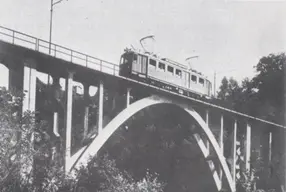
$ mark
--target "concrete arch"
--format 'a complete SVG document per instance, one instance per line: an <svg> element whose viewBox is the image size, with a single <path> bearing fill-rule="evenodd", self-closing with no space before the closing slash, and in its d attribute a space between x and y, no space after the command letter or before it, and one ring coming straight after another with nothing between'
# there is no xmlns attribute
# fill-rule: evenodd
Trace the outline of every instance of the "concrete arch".
<svg viewBox="0 0 286 192"><path fill-rule="evenodd" d="M199 114L188 104L170 100L170 99L160 96L153 95L135 102L125 109L112 120L92 142L89 146L84 149L80 151L72 157L66 166L71 170L75 167L86 166L90 158L95 156L100 149L104 144L117 129L127 120L136 113L145 108L151 106L158 104L173 104L180 107L181 109L185 111L196 120L202 130L206 135L211 145L214 149L216 157L219 161L224 175L231 191L234 192L235 188L233 180L225 159L217 142L213 134L208 126ZM211 169L215 183L217 187L218 191L220 191L222 186L222 182L217 172L214 168L214 165L211 160L208 160L210 169ZM209 155L205 145L199 134L194 134L194 137L203 154L206 159Z"/></svg>

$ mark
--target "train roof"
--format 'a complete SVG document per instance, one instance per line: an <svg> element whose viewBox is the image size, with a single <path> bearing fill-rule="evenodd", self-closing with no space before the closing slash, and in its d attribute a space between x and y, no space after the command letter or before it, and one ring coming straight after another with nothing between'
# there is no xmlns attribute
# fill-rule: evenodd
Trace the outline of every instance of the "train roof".
<svg viewBox="0 0 286 192"><path fill-rule="evenodd" d="M186 65L182 64L167 58L161 58L157 55L152 53L146 52L141 52L139 49L138 51L133 49L129 49L127 48L123 51L128 52L132 52L150 57L159 61L161 60L162 61L166 63L169 63L176 66L188 71L188 70L192 71L192 72L200 75L205 77L206 78L202 73L197 71L193 69L189 69Z"/></svg>

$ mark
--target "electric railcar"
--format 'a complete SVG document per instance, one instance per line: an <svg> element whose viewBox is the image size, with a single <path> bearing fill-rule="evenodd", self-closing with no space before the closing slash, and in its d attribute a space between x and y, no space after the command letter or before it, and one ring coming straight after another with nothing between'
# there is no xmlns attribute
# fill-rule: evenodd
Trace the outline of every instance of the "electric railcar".
<svg viewBox="0 0 286 192"><path fill-rule="evenodd" d="M160 58L155 55L146 53L141 53L134 50L126 49L120 60L120 66L119 75L127 77L152 84L156 86L176 92L184 95L197 97L198 96L203 97L210 98L211 94L211 82L204 76L200 73L194 70L190 69L183 65L174 61L164 58Z"/></svg>

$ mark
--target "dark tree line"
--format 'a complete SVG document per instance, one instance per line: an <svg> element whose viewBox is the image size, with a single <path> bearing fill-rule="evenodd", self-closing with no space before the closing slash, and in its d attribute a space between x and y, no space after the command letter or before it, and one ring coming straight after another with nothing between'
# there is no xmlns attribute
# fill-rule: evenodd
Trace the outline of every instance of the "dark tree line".
<svg viewBox="0 0 286 192"><path fill-rule="evenodd" d="M235 79L231 78L227 79L228 78L224 77L221 83L220 89L217 95L219 99L225 102L235 110L276 122L282 124L284 123L283 115L284 113L284 81L283 70L285 63L286 58L284 53L274 55L276 54L271 54L261 58L258 63L255 67L256 71L256 75L251 79L245 79L239 84Z"/></svg>
<svg viewBox="0 0 286 192"><path fill-rule="evenodd" d="M223 77L217 99L224 102L225 105L235 110L260 118L283 125L285 124L284 113L285 115L285 88L284 90L286 58L285 53L278 54L272 54L262 57L256 66L255 65L256 73L252 79L245 79L239 84L235 79L231 78L227 79L226 77ZM284 139L285 131L276 127L272 130L273 136L273 143L277 144L273 146L279 149L272 153L272 161L266 164L259 161L262 159L254 159L253 163L260 164L253 170L257 173L260 173L260 177L252 178L252 181L247 181L248 183L260 183L260 187L266 190L274 189L277 191L283 191L283 187L285 178L284 168L285 154L284 149L285 143ZM254 189L249 186L248 191L254 191Z"/></svg>

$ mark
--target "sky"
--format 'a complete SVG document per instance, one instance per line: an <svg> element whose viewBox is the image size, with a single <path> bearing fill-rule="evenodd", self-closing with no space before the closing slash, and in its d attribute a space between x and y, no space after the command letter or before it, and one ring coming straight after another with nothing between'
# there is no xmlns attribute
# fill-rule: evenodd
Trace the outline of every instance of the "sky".
<svg viewBox="0 0 286 192"><path fill-rule="evenodd" d="M266 56L271 53L278 53L286 51L286 0L255 0L249 1L241 0L121 0L64 0L54 7L52 38L53 42L108 61L118 63L123 50L131 45L137 48L141 48L139 42L142 37L149 35L155 35L155 42L147 42L147 48L151 49L162 57L166 57L184 64L187 57L195 55L200 55L197 59L191 60L192 67L205 74L213 81L214 72L217 71L217 84L218 86L223 76L233 77L239 81L246 77L252 77L254 73L254 67L262 56ZM50 0L0 0L0 25L47 40L49 39ZM6 83L7 75L5 71L0 68L0 85Z"/></svg>

